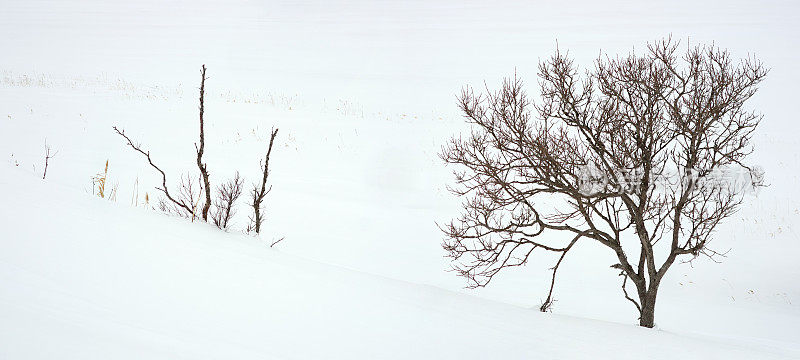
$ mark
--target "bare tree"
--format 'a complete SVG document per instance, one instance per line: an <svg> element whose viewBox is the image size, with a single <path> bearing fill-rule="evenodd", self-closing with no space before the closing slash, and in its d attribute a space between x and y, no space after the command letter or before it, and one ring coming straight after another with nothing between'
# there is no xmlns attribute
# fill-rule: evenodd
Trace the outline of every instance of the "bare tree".
<svg viewBox="0 0 800 360"><path fill-rule="evenodd" d="M217 188L217 194L214 205L214 209L212 212L212 221L218 228L223 229L227 228L230 220L236 213L234 205L242 193L243 187L243 180L237 171L234 177Z"/></svg>
<svg viewBox="0 0 800 360"><path fill-rule="evenodd" d="M253 215L251 218L251 223L247 231L255 231L256 233L260 233L261 225L264 220L261 211L261 206L264 199L271 190L271 185L267 188L266 184L269 176L269 166L270 156L272 151L274 140L278 132L277 127L271 131L270 139L267 152L263 161L261 164L262 168L262 178L260 183L254 185L251 191L251 205L253 209Z"/></svg>
<svg viewBox="0 0 800 360"><path fill-rule="evenodd" d="M507 79L499 91L476 95L472 89L464 89L458 103L472 129L470 136L453 138L440 155L445 162L457 166L454 193L465 198L462 215L441 228L447 236L443 245L453 261L454 270L467 279L469 287L486 286L501 269L524 265L535 249L556 253L548 294L540 310L545 311L552 303L556 274L567 253L579 242L594 241L608 248L619 261L611 266L622 275L622 295L638 309L640 326L653 327L657 292L666 272L680 256L690 261L701 254L713 258L722 255L708 247L714 228L737 210L744 197L743 190L719 174L735 170L745 174L750 186L762 186L761 172L742 161L752 150L749 141L762 116L744 107L745 102L753 96L768 71L755 57L734 61L728 52L713 46L694 46L678 52L679 43L669 39L648 44L645 54L621 57L600 56L593 67L581 74L570 58L559 51L539 65L540 102L531 102L518 78ZM630 281L635 289L630 295L627 287Z"/></svg>
<svg viewBox="0 0 800 360"><path fill-rule="evenodd" d="M206 75L206 66L202 64L201 71L201 80L199 102L199 122L200 126L199 141L199 147L196 143L195 145L197 157L196 159L199 170L202 177L203 187L205 190L205 202L203 206L201 214L204 221L208 221L208 214L211 202L209 175L206 164L202 161L205 145L204 122L204 94Z"/></svg>
<svg viewBox="0 0 800 360"><path fill-rule="evenodd" d="M124 138L131 148L145 156L149 164L161 174L162 180L162 187L156 189L164 193L167 199L159 202L159 208L163 211L194 219L200 217L207 222L211 201L209 174L207 167L202 158L205 150L204 115L204 100L206 73L206 67L202 64L201 71L201 79L199 101L199 122L200 126L199 145L195 142L196 156L196 163L200 172L198 188L195 188L194 181L188 173L182 178L177 198L169 193L165 172L152 161L149 151L144 151L140 145L136 144L121 130L114 126L115 132ZM198 211L200 197L204 198L202 209Z"/></svg>
<svg viewBox="0 0 800 360"><path fill-rule="evenodd" d="M57 155L58 151L51 153L51 147L47 144L47 140L45 138L45 164L43 172L43 179L47 178L46 177L47 171L49 164L49 160L53 158Z"/></svg>

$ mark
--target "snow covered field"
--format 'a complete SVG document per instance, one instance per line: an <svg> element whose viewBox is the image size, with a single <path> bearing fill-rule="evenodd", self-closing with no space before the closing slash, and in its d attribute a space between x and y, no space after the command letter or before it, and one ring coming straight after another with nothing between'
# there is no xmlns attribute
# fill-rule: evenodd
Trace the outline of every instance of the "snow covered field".
<svg viewBox="0 0 800 360"><path fill-rule="evenodd" d="M256 239L244 235L222 234L214 227L159 215L143 209L132 209L84 196L68 187L32 179L28 174L4 164L0 189L4 202L0 215L6 221L0 259L0 357L7 359L97 358L130 359L267 359L549 358L604 358L639 359L644 352L652 359L697 358L779 358L797 353L763 344L705 339L623 325L549 314L469 296L429 286L395 280L310 261L269 249ZM12 189L26 188L27 196Z"/></svg>
<svg viewBox="0 0 800 360"><path fill-rule="evenodd" d="M540 4L459 2L274 2L270 1L200 2L0 1L0 229L0 358L531 358L640 357L643 351L665 358L738 358L800 357L800 267L797 132L794 89L800 78L796 62L800 17L793 2L744 3L683 1L646 4L630 2L544 2ZM453 179L435 155L447 137L464 129L453 99L462 85L486 82L491 86L515 71L534 86L537 61L559 45L585 66L602 50L619 54L671 33L677 39L716 43L741 57L753 52L773 69L751 105L766 115L756 136L753 162L764 167L770 185L719 229L713 248L731 251L721 265L705 260L677 266L667 275L658 302L655 331L636 328L634 310L619 294L619 279L599 248L585 247L570 256L561 271L552 315L536 311L545 294L552 258L539 254L529 266L500 275L488 289L463 290L463 280L448 272L437 224L457 214L458 202L444 188ZM110 130L115 124L143 143L174 178L193 166L199 68L204 62L209 68L207 104L207 160L214 182L240 171L250 182L255 180L271 126L280 127L271 180L275 187L267 200L266 233L259 239L167 217L137 206L158 182L154 172ZM91 196L91 179L109 160L109 185L119 187L116 203ZM44 140L59 152L41 181ZM246 210L241 208L236 227L245 226ZM285 235L275 250L265 244Z"/></svg>

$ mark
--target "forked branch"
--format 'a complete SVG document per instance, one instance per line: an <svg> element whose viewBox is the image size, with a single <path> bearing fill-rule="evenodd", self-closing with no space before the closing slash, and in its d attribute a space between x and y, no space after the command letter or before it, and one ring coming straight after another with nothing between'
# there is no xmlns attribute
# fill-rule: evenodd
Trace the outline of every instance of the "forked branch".
<svg viewBox="0 0 800 360"><path fill-rule="evenodd" d="M260 233L261 225L264 221L261 209L262 202L271 189L271 185L268 189L267 184L268 177L269 175L269 162L275 138L278 132L277 127L271 131L271 134L268 149L262 167L262 178L260 184L255 184L252 190L251 195L252 202L251 204L254 213L251 219L252 223L249 229L255 231L256 233Z"/></svg>

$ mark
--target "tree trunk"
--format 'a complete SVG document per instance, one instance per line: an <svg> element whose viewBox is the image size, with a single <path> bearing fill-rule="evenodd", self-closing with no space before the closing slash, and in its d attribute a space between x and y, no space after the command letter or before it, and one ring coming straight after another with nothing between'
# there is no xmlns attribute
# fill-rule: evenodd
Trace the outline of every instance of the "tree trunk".
<svg viewBox="0 0 800 360"><path fill-rule="evenodd" d="M254 209L254 213L255 219L254 218L255 231L258 235L260 232L260 228L262 220L261 219L260 208L260 204L255 204L253 205Z"/></svg>
<svg viewBox="0 0 800 360"><path fill-rule="evenodd" d="M204 153L204 85L206 78L206 68L203 63L201 70L201 81L199 103L200 101L199 112L200 133L199 136L199 147L196 146L197 152L197 164L202 177L205 195L205 202L202 209L202 219L207 222L208 214L211 203L211 190L209 179L209 175L206 164L202 162L202 157Z"/></svg>
<svg viewBox="0 0 800 360"><path fill-rule="evenodd" d="M640 297L641 309L639 324L640 326L650 328L654 327L654 315L657 293L658 289L657 285L651 285L650 289Z"/></svg>

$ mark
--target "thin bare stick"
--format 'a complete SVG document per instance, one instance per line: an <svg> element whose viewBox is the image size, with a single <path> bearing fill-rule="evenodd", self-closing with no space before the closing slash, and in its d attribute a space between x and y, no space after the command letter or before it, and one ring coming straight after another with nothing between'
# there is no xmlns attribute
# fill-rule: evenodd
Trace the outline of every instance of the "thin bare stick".
<svg viewBox="0 0 800 360"><path fill-rule="evenodd" d="M47 170L48 170L49 160L53 158L57 155L58 151L55 151L55 152L51 154L51 147L47 144L47 140L45 138L45 163L42 180L46 178Z"/></svg>
<svg viewBox="0 0 800 360"><path fill-rule="evenodd" d="M277 127L271 131L271 134L267 152L263 163L262 174L262 179L261 183L255 185L252 191L252 206L254 213L252 220L253 224L250 226L256 233L260 233L260 229L263 222L261 211L261 205L265 196L270 192L271 186L267 189L266 185L269 173L269 163L275 137L277 136L278 131Z"/></svg>
<svg viewBox="0 0 800 360"><path fill-rule="evenodd" d="M119 130L116 126L112 126L114 131L125 139L130 147L141 154L144 155L151 167L157 170L161 174L162 182L162 187L157 189L164 193L167 198L173 203L194 216L195 213L193 209L187 205L182 201L177 200L171 196L168 190L166 176L165 172L152 161L149 151L144 151L139 145L135 145L131 139L125 134L124 130Z"/></svg>
<svg viewBox="0 0 800 360"><path fill-rule="evenodd" d="M270 246L271 248L285 239L285 237L282 237L272 242Z"/></svg>

